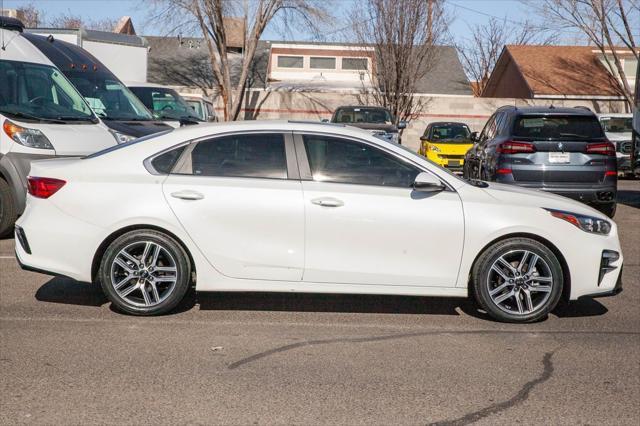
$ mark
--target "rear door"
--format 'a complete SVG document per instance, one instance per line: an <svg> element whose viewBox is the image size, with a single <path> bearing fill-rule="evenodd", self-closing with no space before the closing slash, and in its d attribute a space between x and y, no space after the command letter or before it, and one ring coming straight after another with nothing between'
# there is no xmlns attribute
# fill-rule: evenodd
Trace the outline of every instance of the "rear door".
<svg viewBox="0 0 640 426"><path fill-rule="evenodd" d="M294 156L286 153L294 151L290 133L268 132L235 134L209 138L191 144L182 156L179 163L163 184L164 195L181 224L210 262L217 270L228 277L250 279L298 281L302 278L304 262L304 207L301 188Z"/></svg>
<svg viewBox="0 0 640 426"><path fill-rule="evenodd" d="M590 144L607 142L596 116L576 115L551 115L549 116L521 116L515 120L513 140L529 142L533 144L535 152L512 155L512 167L514 180L518 182L541 182L547 185L562 184L590 184L602 182L607 168L608 156L600 154L588 153L586 148Z"/></svg>

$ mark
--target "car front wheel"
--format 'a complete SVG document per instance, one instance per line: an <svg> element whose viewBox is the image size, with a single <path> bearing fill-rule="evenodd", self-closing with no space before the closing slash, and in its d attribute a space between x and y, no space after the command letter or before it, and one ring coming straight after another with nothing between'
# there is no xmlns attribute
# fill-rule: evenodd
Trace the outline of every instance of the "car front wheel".
<svg viewBox="0 0 640 426"><path fill-rule="evenodd" d="M115 239L107 248L102 259L99 274L100 283L105 294L115 307L122 312L137 315L157 315L169 312L177 306L184 297L190 285L191 279L191 268L189 259L183 248L172 238L165 234L151 230L137 230L126 233Z"/></svg>
<svg viewBox="0 0 640 426"><path fill-rule="evenodd" d="M481 308L496 320L506 322L534 322L547 316L560 300L564 280L562 268L556 255L542 243L528 238L510 238L496 243L485 250L477 260L472 271L472 288L474 296Z"/></svg>

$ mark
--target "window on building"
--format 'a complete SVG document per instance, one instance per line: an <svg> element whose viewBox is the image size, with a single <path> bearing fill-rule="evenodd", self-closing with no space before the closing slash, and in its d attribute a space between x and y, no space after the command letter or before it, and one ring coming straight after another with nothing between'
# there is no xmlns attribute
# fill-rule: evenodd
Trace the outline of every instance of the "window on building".
<svg viewBox="0 0 640 426"><path fill-rule="evenodd" d="M310 57L310 68L315 69L336 69L336 58L328 57Z"/></svg>
<svg viewBox="0 0 640 426"><path fill-rule="evenodd" d="M303 68L304 61L302 56L278 56L277 62L278 68Z"/></svg>
<svg viewBox="0 0 640 426"><path fill-rule="evenodd" d="M368 60L365 58L342 58L342 70L368 70Z"/></svg>

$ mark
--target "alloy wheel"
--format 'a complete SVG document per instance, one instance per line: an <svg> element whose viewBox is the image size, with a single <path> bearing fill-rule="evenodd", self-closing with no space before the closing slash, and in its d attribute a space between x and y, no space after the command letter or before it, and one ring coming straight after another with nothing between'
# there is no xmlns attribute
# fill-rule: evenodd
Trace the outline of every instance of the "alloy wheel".
<svg viewBox="0 0 640 426"><path fill-rule="evenodd" d="M542 308L551 296L554 283L551 269L545 260L540 255L528 250L513 250L502 255L494 261L488 273L486 285L492 302L500 309L510 314L517 315L528 315Z"/></svg>
<svg viewBox="0 0 640 426"><path fill-rule="evenodd" d="M147 241L137 241L120 250L112 262L110 270L111 284L117 295L129 304L140 307L150 307L158 305L169 297L175 288L178 278L176 262L168 250L157 242Z"/></svg>

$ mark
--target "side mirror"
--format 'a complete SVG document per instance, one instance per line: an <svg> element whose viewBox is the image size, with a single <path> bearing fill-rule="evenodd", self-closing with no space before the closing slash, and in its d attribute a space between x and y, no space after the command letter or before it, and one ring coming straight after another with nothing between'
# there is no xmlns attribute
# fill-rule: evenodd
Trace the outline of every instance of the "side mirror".
<svg viewBox="0 0 640 426"><path fill-rule="evenodd" d="M479 140L479 133L477 132L472 132L470 136L470 140L475 143L477 143Z"/></svg>
<svg viewBox="0 0 640 426"><path fill-rule="evenodd" d="M329 123L329 119L328 119L325 118L320 121L323 123Z"/></svg>
<svg viewBox="0 0 640 426"><path fill-rule="evenodd" d="M407 125L406 121L400 121L398 124L397 128L400 129L404 129L408 126Z"/></svg>
<svg viewBox="0 0 640 426"><path fill-rule="evenodd" d="M421 192L431 193L440 192L444 190L445 188L444 184L435 176L430 173L424 172L420 172L416 177L413 186L414 190Z"/></svg>

